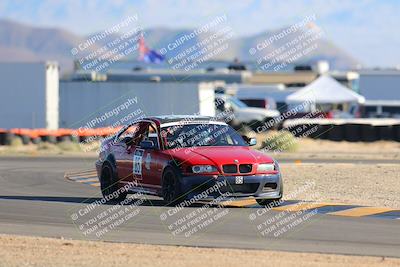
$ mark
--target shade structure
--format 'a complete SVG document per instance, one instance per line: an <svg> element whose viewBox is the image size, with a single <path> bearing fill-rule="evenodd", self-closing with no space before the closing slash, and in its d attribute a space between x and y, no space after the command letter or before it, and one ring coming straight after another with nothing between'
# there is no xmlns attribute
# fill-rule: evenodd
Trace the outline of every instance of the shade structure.
<svg viewBox="0 0 400 267"><path fill-rule="evenodd" d="M365 98L342 85L337 81L331 77L327 75L323 75L308 85L301 89L286 97L286 103L290 104L295 103L309 102L313 102L316 104L327 104L352 103L357 103L361 104L365 102Z"/></svg>

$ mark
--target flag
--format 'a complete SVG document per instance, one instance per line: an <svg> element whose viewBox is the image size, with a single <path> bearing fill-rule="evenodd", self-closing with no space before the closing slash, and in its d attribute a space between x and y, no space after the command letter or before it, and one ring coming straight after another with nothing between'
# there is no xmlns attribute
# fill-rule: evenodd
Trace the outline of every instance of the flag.
<svg viewBox="0 0 400 267"><path fill-rule="evenodd" d="M144 40L143 35L139 38L138 43L139 41L139 60L142 61L150 63L159 63L163 61L164 61L165 57L156 51L151 49L147 47Z"/></svg>

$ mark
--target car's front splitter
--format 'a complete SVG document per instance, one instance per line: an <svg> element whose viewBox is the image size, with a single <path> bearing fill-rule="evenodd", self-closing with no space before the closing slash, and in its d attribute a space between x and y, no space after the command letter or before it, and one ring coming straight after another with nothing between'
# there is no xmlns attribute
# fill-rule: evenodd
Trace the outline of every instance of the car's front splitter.
<svg viewBox="0 0 400 267"><path fill-rule="evenodd" d="M193 198L200 199L231 198L240 198L253 197L263 199L278 199L282 197L281 182L281 178L280 174L258 174L260 175L226 176L218 176L215 178L212 176L183 176L181 179L181 190L184 195L185 193L188 200Z"/></svg>

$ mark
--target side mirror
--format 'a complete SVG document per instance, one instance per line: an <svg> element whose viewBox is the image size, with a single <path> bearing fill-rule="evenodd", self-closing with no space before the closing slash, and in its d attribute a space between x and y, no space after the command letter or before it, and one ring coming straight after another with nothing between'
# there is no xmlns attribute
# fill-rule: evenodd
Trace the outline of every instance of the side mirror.
<svg viewBox="0 0 400 267"><path fill-rule="evenodd" d="M250 138L249 143L248 141L249 146L253 146L257 144L257 142L256 138Z"/></svg>
<svg viewBox="0 0 400 267"><path fill-rule="evenodd" d="M154 141L146 140L142 140L144 141L140 142L140 148L145 149L156 149L156 147L153 142Z"/></svg>
<svg viewBox="0 0 400 267"><path fill-rule="evenodd" d="M244 135L242 135L242 139L243 138L245 142L249 144L249 146L253 146L257 144L257 142L256 138L250 138Z"/></svg>

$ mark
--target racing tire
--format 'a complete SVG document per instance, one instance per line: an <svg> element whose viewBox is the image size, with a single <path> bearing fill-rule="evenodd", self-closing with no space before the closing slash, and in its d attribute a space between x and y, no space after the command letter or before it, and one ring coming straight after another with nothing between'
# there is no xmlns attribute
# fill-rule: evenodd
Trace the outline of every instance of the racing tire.
<svg viewBox="0 0 400 267"><path fill-rule="evenodd" d="M14 133L6 132L3 137L2 140L3 138L2 143L2 145L11 145L12 142L15 137L15 134Z"/></svg>
<svg viewBox="0 0 400 267"><path fill-rule="evenodd" d="M279 203L283 196L283 183L281 178L280 183L280 195L281 197L273 199L256 199L257 203L262 206L268 206L270 205L273 207L279 206ZM271 205L273 203L277 203L274 205Z"/></svg>
<svg viewBox="0 0 400 267"><path fill-rule="evenodd" d="M35 138L31 138L31 142L34 144L39 144L41 141L42 140L38 137L33 137Z"/></svg>
<svg viewBox="0 0 400 267"><path fill-rule="evenodd" d="M20 135L19 137L21 138L23 145L28 145L30 142L30 137L26 135Z"/></svg>
<svg viewBox="0 0 400 267"><path fill-rule="evenodd" d="M120 188L119 186L117 174L115 172L113 167L110 163L106 162L107 163L104 163L102 167L100 181L101 191L104 198L105 199L110 203L116 202L120 202L126 199L128 192L126 191L119 190ZM112 196L111 198L109 197Z"/></svg>
<svg viewBox="0 0 400 267"><path fill-rule="evenodd" d="M162 196L164 200L164 201L168 203L167 205L170 206L174 206L182 202L186 198L182 194L180 179L179 180L180 176L179 174L175 169L171 167L167 167L164 172L163 174L162 181Z"/></svg>

